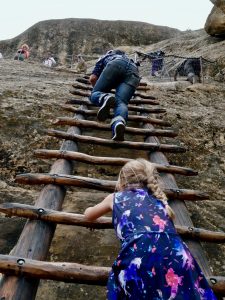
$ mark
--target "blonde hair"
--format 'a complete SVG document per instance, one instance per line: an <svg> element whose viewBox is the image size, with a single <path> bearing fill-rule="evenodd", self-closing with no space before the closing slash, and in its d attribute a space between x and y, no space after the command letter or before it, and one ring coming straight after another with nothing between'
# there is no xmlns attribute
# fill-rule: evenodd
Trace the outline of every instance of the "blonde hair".
<svg viewBox="0 0 225 300"><path fill-rule="evenodd" d="M24 48L28 51L29 50L29 46L26 44L24 44L20 47L23 48Z"/></svg>
<svg viewBox="0 0 225 300"><path fill-rule="evenodd" d="M135 159L137 160L132 160L125 164L122 168L119 174L118 179L116 186L117 191L121 191L130 187L147 187L150 192L159 200L165 205L166 211L171 219L175 219L175 215L172 209L168 204L168 199L167 197L160 187L159 182L159 175L153 163L150 162L144 159Z"/></svg>

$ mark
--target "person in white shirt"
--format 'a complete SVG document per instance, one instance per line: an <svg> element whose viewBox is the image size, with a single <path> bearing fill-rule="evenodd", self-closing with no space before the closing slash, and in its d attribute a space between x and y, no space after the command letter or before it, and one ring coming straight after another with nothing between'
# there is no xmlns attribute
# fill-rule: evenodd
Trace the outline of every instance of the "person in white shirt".
<svg viewBox="0 0 225 300"><path fill-rule="evenodd" d="M56 64L56 62L53 56L49 55L43 62L44 65L51 68L52 66L53 68Z"/></svg>

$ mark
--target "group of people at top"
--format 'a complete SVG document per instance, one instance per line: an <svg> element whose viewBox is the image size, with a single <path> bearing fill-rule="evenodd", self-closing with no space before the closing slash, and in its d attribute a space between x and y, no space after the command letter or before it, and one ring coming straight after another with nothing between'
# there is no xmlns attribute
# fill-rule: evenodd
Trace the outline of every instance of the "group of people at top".
<svg viewBox="0 0 225 300"><path fill-rule="evenodd" d="M101 202L92 207L88 207L84 213L86 220L93 221L112 211L112 220L116 235L121 243L121 248L117 258L114 262L108 279L107 290L107 300L127 299L134 300L192 300L217 300L198 264L187 247L178 234L173 223L175 215L168 202L167 196L163 191L160 183L159 176L153 164L143 159L134 159L123 166L119 173L115 193L109 195ZM140 82L140 77L136 63L120 50L111 50L98 60L89 79L93 87L90 98L91 102L99 107L97 117L98 121L104 121L109 117L110 109L114 110L111 123L113 141L123 141L128 114L128 104ZM115 88L115 94L110 93Z"/></svg>
<svg viewBox="0 0 225 300"><path fill-rule="evenodd" d="M192 83L202 82L201 81L201 67L200 58L187 58L182 61L175 70L174 77L174 79L176 82L178 74L180 76L187 76L187 80ZM159 77L163 70L164 65L165 53L165 52L161 50L156 51L145 54L138 52L136 53L143 56L141 61L144 61L147 57L151 62L151 76L155 77Z"/></svg>
<svg viewBox="0 0 225 300"><path fill-rule="evenodd" d="M27 44L23 44L17 51L16 55L14 56L14 60L24 61L24 60L29 58L30 54L29 47ZM87 65L81 54L80 54L76 56L77 58L76 71L86 73L87 71ZM48 52L43 61L43 65L50 68L56 66L57 63L55 59L51 53L49 52ZM0 59L4 57L2 55L0 52Z"/></svg>
<svg viewBox="0 0 225 300"><path fill-rule="evenodd" d="M17 51L15 57L14 55L14 60L23 61L29 58L30 56L30 49L28 45L26 44L22 44L20 48ZM56 62L54 58L51 53L48 53L43 61L43 65L47 66L48 67L52 67L56 65Z"/></svg>

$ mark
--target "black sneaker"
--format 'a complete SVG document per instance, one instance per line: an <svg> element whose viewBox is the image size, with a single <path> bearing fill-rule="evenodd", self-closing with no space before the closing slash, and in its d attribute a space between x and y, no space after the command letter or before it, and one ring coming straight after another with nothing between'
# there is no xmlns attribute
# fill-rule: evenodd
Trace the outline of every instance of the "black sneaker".
<svg viewBox="0 0 225 300"><path fill-rule="evenodd" d="M124 141L125 126L123 122L121 121L116 121L115 124L112 125L112 134L113 132L112 140L119 141Z"/></svg>
<svg viewBox="0 0 225 300"><path fill-rule="evenodd" d="M110 94L104 97L104 102L100 109L99 110L97 114L97 119L100 121L104 121L109 117L110 109L110 108L114 107L115 103L115 97L112 95Z"/></svg>

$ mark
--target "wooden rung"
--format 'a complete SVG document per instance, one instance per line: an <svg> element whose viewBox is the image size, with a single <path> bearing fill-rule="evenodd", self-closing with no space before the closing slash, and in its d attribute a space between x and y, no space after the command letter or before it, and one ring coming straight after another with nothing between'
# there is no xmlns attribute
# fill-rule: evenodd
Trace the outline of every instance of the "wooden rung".
<svg viewBox="0 0 225 300"><path fill-rule="evenodd" d="M89 84L91 83L87 84L88 83L84 84L79 82L76 82L72 84L72 87L76 89L78 88L79 89L83 90L87 90L91 91L92 90L92 86Z"/></svg>
<svg viewBox="0 0 225 300"><path fill-rule="evenodd" d="M15 216L26 218L33 220L37 219L58 224L70 225L77 226L88 227L98 229L109 229L113 228L112 219L108 217L104 217L98 218L98 220L94 222L86 221L84 215L58 211L44 208L38 208L34 206L16 203L4 203L0 205L0 212L4 214L8 217Z"/></svg>
<svg viewBox="0 0 225 300"><path fill-rule="evenodd" d="M75 263L59 262L46 262L37 260L33 260L26 258L7 255L0 255L0 272L8 275L29 277L34 278L59 281L65 282L95 285L105 286L107 284L109 273L111 269L108 267L90 266ZM225 277L219 276L213 276L209 277L206 277L215 294L223 296L225 295Z"/></svg>
<svg viewBox="0 0 225 300"><path fill-rule="evenodd" d="M88 91L82 91L75 89L77 90L73 89L75 90L69 90L70 93L74 95L77 95L85 97L90 97L91 93Z"/></svg>
<svg viewBox="0 0 225 300"><path fill-rule="evenodd" d="M77 95L85 97L90 97L91 93L90 91L86 91L75 89L71 90L69 92L74 95ZM155 100L154 99L156 98L149 96L151 95L144 94L139 92L135 92L134 97L139 97L143 99Z"/></svg>
<svg viewBox="0 0 225 300"><path fill-rule="evenodd" d="M16 176L16 183L33 185L40 184L48 184L65 185L81 187L110 192L115 192L116 181L104 180L94 178L78 176L59 174L25 173L27 174L21 174ZM184 189L171 189L165 188L167 189L163 189L166 194L170 199L188 200L199 200L210 199L207 193L196 190Z"/></svg>
<svg viewBox="0 0 225 300"><path fill-rule="evenodd" d="M89 80L88 79L88 78L81 77L77 77L76 80L78 82L80 82L86 84L90 84ZM140 81L139 86L143 87L147 87L148 86L146 82L141 82Z"/></svg>
<svg viewBox="0 0 225 300"><path fill-rule="evenodd" d="M78 214L65 212L61 212L53 210L42 208L38 208L34 206L16 203L4 203L0 205L0 212L3 213L9 217L16 216L31 219L37 219L58 224L78 226L86 227L96 229L108 229L113 228L112 218L108 217L101 217L94 221L87 221L83 214ZM201 228L175 225L175 227L178 233L185 238L187 238L206 242L221 243L225 243L225 233L212 231Z"/></svg>
<svg viewBox="0 0 225 300"><path fill-rule="evenodd" d="M148 97L152 97L150 96L147 94L146 94L136 91L134 95L134 97L139 97L143 99L152 99L150 98Z"/></svg>
<svg viewBox="0 0 225 300"><path fill-rule="evenodd" d="M129 104L128 107L130 111L146 112L151 113L165 113L166 111L166 109L162 108L151 108L138 106L132 105ZM90 96L90 93L77 90L73 90L75 91L70 91L71 94L83 96L88 97ZM149 98L144 98L147 99Z"/></svg>
<svg viewBox="0 0 225 300"><path fill-rule="evenodd" d="M73 118L69 118L65 117L63 118L59 118L52 124L57 125L63 125L76 126L84 128L99 129L104 130L111 131L111 126L107 124L103 123L96 122L94 121L80 120ZM173 130L150 129L135 128L131 127L126 127L126 132L129 133L137 135L158 136L174 137L178 135L178 133Z"/></svg>
<svg viewBox="0 0 225 300"><path fill-rule="evenodd" d="M80 77L75 79L78 83L79 82L85 84L90 84L90 83L88 79L85 79Z"/></svg>
<svg viewBox="0 0 225 300"><path fill-rule="evenodd" d="M103 165L107 165L122 166L126 163L132 159L116 157L105 157L93 156L78 152L59 150L47 150L43 149L41 150L35 150L34 153L36 157L43 158L43 159L54 158L72 160L81 161L79 162L94 164ZM198 172L192 169L188 168L181 167L173 165L163 165L154 163L155 167L157 168L158 172L162 172L166 173L177 174L188 176L194 176L198 175Z"/></svg>
<svg viewBox="0 0 225 300"><path fill-rule="evenodd" d="M92 90L92 87L89 81L84 84L78 81L74 83L71 85L75 88L87 90ZM137 89L139 91L144 91L146 92L152 89L148 86L138 86ZM150 97L154 98L153 96Z"/></svg>
<svg viewBox="0 0 225 300"><path fill-rule="evenodd" d="M137 99L131 99L129 102L129 104L145 104L154 105L158 105L160 104L159 101L155 100L139 99L141 100ZM84 99L75 99L71 98L73 99L68 99L66 102L66 104L83 104L89 106L95 106L95 105L91 103L88 99L82 98Z"/></svg>
<svg viewBox="0 0 225 300"><path fill-rule="evenodd" d="M6 255L0 255L0 272L1 272L7 275L20 276L49 280L61 281L64 282L99 285L106 285L110 269L109 267L88 266L80 264L75 263L59 262L48 262L33 260L27 258L17 257Z"/></svg>
<svg viewBox="0 0 225 300"><path fill-rule="evenodd" d="M128 121L141 122L145 123L149 123L153 124L167 127L171 127L171 125L169 122L159 119L153 118L148 116L130 115L129 113L128 117ZM96 118L96 111L94 110L89 110L78 108L76 108L70 105L60 105L61 108L68 111L79 114L84 114L87 116L95 116ZM113 118L112 114L109 118Z"/></svg>
<svg viewBox="0 0 225 300"><path fill-rule="evenodd" d="M161 107L155 108L151 108L138 106L132 105L129 104L128 107L129 111L132 111L146 113L155 113L153 114L161 113L165 113L166 111L166 109L164 108L159 108Z"/></svg>
<svg viewBox="0 0 225 300"><path fill-rule="evenodd" d="M76 134L70 134L66 132L55 130L45 130L45 132L49 135L54 137L68 140L72 140L78 142L101 145L110 147L115 148L126 148L140 150L154 151L158 151L174 153L182 153L186 151L187 150L183 147L175 145L164 144L150 143L139 142L125 141L121 142L112 140L113 139L105 139L91 136L87 136Z"/></svg>

